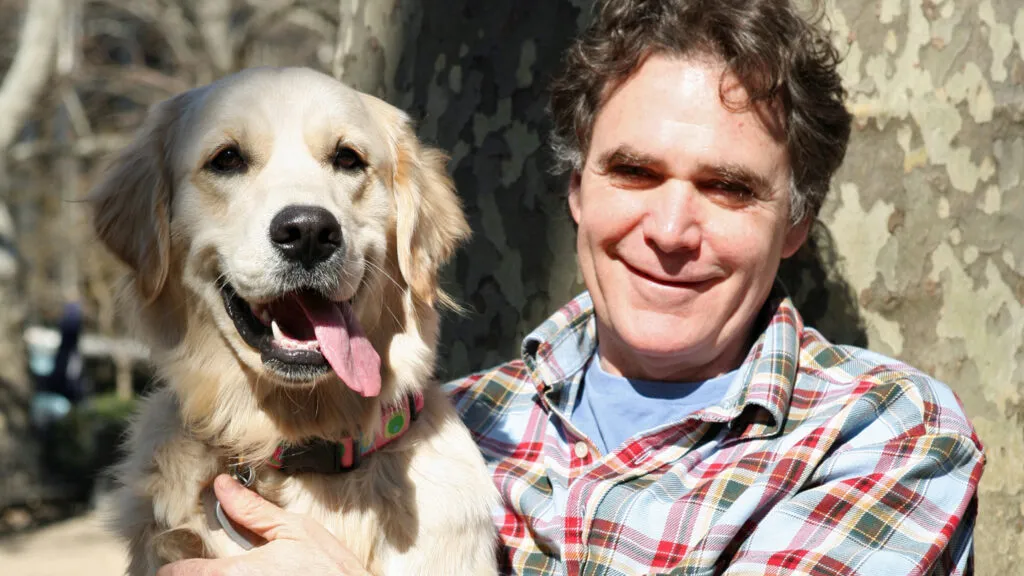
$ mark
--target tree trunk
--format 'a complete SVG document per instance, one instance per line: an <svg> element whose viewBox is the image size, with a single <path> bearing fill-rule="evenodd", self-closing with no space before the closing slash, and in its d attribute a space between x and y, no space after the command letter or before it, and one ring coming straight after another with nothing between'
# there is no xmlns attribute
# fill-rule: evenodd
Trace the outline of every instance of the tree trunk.
<svg viewBox="0 0 1024 576"><path fill-rule="evenodd" d="M41 94L52 71L57 32L61 22L62 4L61 0L29 0L23 28L15 58L0 87L0 153L4 154L17 137L19 131Z"/></svg>
<svg viewBox="0 0 1024 576"><path fill-rule="evenodd" d="M574 0L458 0L388 1L355 3L340 0L341 18L334 74L354 87L383 97L411 114L423 139L446 150L452 157L449 165L475 235L445 272L444 287L470 311L466 316L448 314L442 327L441 377L453 377L517 356L520 338L555 308L579 291L572 231L564 201L566 179L549 175L549 156L541 144L549 127L545 111L547 84L590 1Z"/></svg>
<svg viewBox="0 0 1024 576"><path fill-rule="evenodd" d="M32 393L25 362L25 350L22 340L22 327L25 310L25 297L20 279L20 258L16 243L17 233L7 203L11 196L11 185L7 168L7 153L40 96L52 71L55 42L62 11L60 0L30 0L14 60L0 86L0 468L5 471L0 477L0 508L9 500L27 497L37 488L41 479L37 446L29 423L29 405Z"/></svg>

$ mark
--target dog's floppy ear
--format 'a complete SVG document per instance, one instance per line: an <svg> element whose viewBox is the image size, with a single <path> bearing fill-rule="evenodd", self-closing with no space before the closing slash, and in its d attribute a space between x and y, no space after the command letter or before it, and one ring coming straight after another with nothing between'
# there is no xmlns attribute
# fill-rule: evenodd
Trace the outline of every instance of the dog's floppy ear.
<svg viewBox="0 0 1024 576"><path fill-rule="evenodd" d="M93 209L93 223L97 235L114 254L132 269L139 294L147 304L157 299L166 281L170 264L170 209L172 178L169 162L175 121L181 108L182 96L177 96L154 106L132 141L111 163L101 181L89 194L88 201Z"/></svg>
<svg viewBox="0 0 1024 576"><path fill-rule="evenodd" d="M437 285L437 273L441 265L446 262L460 242L469 237L470 230L452 181L446 172L447 156L439 150L421 144L412 129L410 121L404 112L374 97L363 95L366 103L375 114L387 133L395 164L391 176L397 209L396 236L399 266L403 277L417 298L431 305L440 298L443 303L449 303Z"/></svg>

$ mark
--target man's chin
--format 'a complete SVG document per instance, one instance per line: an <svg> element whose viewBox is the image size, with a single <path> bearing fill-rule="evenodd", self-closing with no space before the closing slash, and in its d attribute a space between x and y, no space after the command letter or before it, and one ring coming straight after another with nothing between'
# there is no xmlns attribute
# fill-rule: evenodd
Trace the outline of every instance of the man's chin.
<svg viewBox="0 0 1024 576"><path fill-rule="evenodd" d="M607 369L609 364L624 376L648 380L681 382L700 381L717 374L719 360L712 351L720 350L718 339L721 335L700 330L712 323L703 318L699 323L690 317L638 310L634 313L618 318L613 314L613 322L609 324L599 322L599 338L601 353Z"/></svg>

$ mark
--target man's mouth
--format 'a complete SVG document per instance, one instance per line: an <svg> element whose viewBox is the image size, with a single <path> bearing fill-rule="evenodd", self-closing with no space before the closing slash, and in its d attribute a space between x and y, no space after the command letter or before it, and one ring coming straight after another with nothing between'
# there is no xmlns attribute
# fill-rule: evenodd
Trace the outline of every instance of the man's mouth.
<svg viewBox="0 0 1024 576"><path fill-rule="evenodd" d="M622 260L623 265L633 274L652 283L672 288L685 288L695 290L699 290L707 287L718 278L711 276L686 276L678 278L668 278L649 273Z"/></svg>
<svg viewBox="0 0 1024 576"><path fill-rule="evenodd" d="M350 302L334 302L311 290L300 290L283 294L271 301L263 303L250 303L240 297L230 283L221 286L221 295L227 312L244 342L259 352L264 365L269 369L286 380L304 382L315 380L333 370L348 387L365 397L378 396L381 387L380 358L368 340L353 312Z"/></svg>

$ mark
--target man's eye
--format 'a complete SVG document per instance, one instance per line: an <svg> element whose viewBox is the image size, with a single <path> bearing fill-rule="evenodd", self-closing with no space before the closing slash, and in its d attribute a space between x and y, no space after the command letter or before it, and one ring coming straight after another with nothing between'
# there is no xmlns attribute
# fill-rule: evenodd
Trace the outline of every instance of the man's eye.
<svg viewBox="0 0 1024 576"><path fill-rule="evenodd" d="M708 188L744 198L754 198L754 193L750 188L742 183L716 180L708 183Z"/></svg>
<svg viewBox="0 0 1024 576"><path fill-rule="evenodd" d="M647 169L641 166L631 165L617 165L612 167L611 171L614 175L631 179L643 179L652 178L653 174Z"/></svg>

